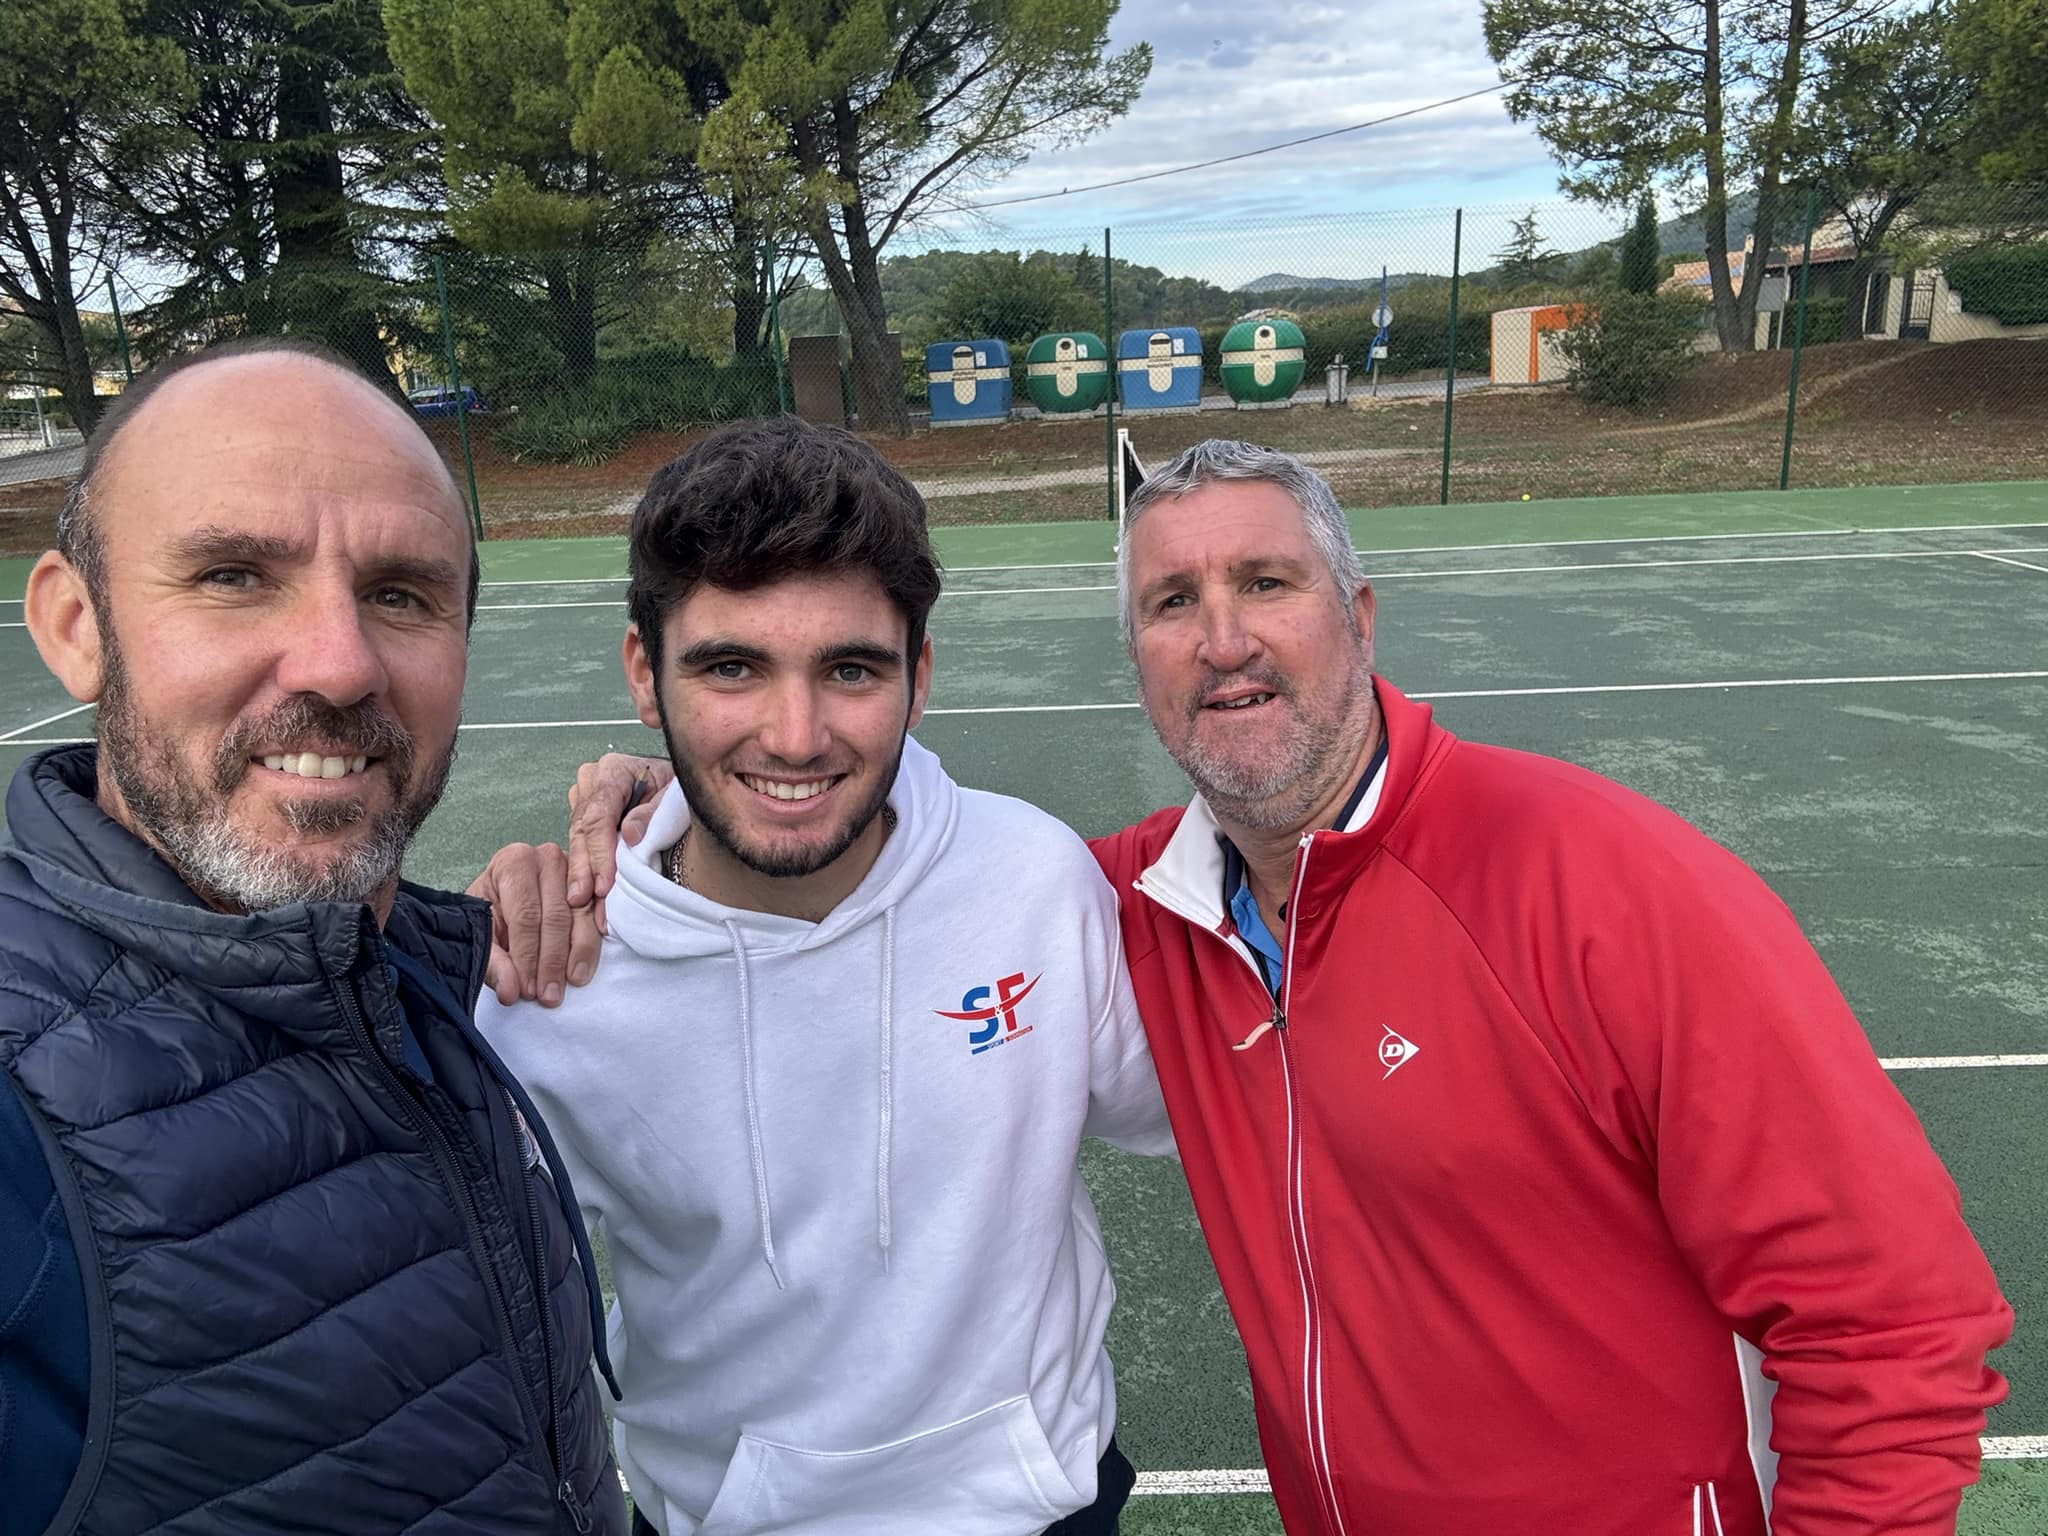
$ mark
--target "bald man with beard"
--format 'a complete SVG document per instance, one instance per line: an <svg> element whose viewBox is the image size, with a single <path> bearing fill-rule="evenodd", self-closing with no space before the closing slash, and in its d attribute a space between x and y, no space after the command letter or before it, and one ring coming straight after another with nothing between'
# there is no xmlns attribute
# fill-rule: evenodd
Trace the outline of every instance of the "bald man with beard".
<svg viewBox="0 0 2048 1536"><path fill-rule="evenodd" d="M490 944L483 904L401 883L405 846L440 796L453 754L479 572L463 505L439 456L400 403L324 348L266 339L173 360L132 389L97 429L50 550L29 577L26 623L46 664L73 698L98 705L96 743L40 752L13 776L0 871L0 1536L48 1531L621 1532L626 1522L591 1361L597 1282L573 1195L539 1116L470 1021Z"/></svg>

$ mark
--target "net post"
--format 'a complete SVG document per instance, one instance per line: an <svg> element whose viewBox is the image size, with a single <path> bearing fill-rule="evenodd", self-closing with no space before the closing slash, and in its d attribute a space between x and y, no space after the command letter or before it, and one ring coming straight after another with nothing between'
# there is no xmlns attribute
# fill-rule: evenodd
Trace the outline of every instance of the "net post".
<svg viewBox="0 0 2048 1536"><path fill-rule="evenodd" d="M467 480L471 517L476 539L481 542L484 535L464 398L452 330L452 321L445 275L445 258L437 254L433 259L441 316L444 343Z"/></svg>
<svg viewBox="0 0 2048 1536"><path fill-rule="evenodd" d="M1793 357L1790 372L1779 484L1780 491L1788 488L1804 330L1811 265L1813 234L1817 211L1818 188L1809 188L1806 209L1804 245L1794 330Z"/></svg>
<svg viewBox="0 0 2048 1536"><path fill-rule="evenodd" d="M1462 207L1454 214L1454 243L1449 306L1449 321L1439 505L1448 505L1451 461L1453 406L1457 359L1456 355L1462 231Z"/></svg>
<svg viewBox="0 0 2048 1536"><path fill-rule="evenodd" d="M126 382L132 383L134 377L129 339L119 301L114 274L110 271L107 278L107 288L119 343Z"/></svg>
<svg viewBox="0 0 2048 1536"><path fill-rule="evenodd" d="M777 251L772 243L763 243L762 255L767 267L769 283L769 342L776 375L778 407L779 414L786 416L791 414L779 321L779 274L776 268Z"/></svg>
<svg viewBox="0 0 2048 1536"><path fill-rule="evenodd" d="M1119 522L1121 510L1117 504L1117 438L1115 420L1116 392L1118 382L1113 312L1113 268L1110 225L1104 227L1103 281L1104 285L1104 342L1109 355L1109 389L1105 399L1106 449L1106 483L1107 515L1112 524Z"/></svg>

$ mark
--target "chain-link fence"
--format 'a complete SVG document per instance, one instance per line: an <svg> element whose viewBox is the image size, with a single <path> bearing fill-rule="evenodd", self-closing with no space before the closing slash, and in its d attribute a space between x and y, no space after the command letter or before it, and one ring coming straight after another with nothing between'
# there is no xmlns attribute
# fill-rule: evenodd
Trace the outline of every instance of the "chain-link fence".
<svg viewBox="0 0 2048 1536"><path fill-rule="evenodd" d="M291 308L139 301L86 315L83 340L102 394L155 356L223 334L269 327L323 335L389 378L464 472L487 529L497 533L616 529L651 472L711 423L784 410L863 429L922 487L938 523L1108 517L1115 429L1124 426L1147 464L1205 436L1241 436L1302 454L1355 506L1819 485L2048 478L2048 188L1925 193L1903 208L1784 194L1772 230L1756 231L1754 203L1731 205L1726 261L1708 262L1704 222L1563 201L1226 224L1191 221L1036 233L1029 242L963 238L892 248L869 283L789 243L485 255L458 249L396 258L380 283L301 288L352 295L348 314ZM64 472L62 437L79 423L25 319L0 314L0 446Z"/></svg>

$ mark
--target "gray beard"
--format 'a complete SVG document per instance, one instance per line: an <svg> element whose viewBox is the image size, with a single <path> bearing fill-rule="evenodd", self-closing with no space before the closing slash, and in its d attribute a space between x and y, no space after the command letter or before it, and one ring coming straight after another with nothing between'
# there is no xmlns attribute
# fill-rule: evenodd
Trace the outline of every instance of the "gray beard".
<svg viewBox="0 0 2048 1536"><path fill-rule="evenodd" d="M251 836L236 825L225 802L248 771L247 748L263 739L307 734L315 729L384 759L384 769L401 788L412 779L413 740L395 721L371 704L341 709L306 695L293 696L260 720L240 720L220 745L204 783L191 772L172 744L155 737L135 710L125 666L110 624L102 619L105 665L98 729L101 761L111 774L132 819L189 887L210 903L230 911L255 912L310 901L364 902L396 881L408 843L444 791L454 754L454 743L412 792L372 819L367 836L343 852L313 859ZM302 833L327 834L358 824L370 816L363 801L284 800L279 809L288 826Z"/></svg>
<svg viewBox="0 0 2048 1536"><path fill-rule="evenodd" d="M1364 714L1359 705L1371 688L1369 668L1360 665L1352 669L1332 720L1306 724L1277 755L1253 763L1211 755L1191 728L1185 747L1177 751L1160 736L1163 744L1211 809L1222 819L1260 831L1277 831L1300 825L1331 794L1337 780L1351 772L1366 732L1353 723ZM1285 688L1277 678L1253 678L1264 686ZM1191 727L1199 717L1199 705L1188 713Z"/></svg>

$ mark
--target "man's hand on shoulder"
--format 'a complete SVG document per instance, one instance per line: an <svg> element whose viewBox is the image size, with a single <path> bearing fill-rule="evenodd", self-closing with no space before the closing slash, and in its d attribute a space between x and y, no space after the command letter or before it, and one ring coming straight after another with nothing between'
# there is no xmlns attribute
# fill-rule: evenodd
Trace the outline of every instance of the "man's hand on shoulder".
<svg viewBox="0 0 2048 1536"><path fill-rule="evenodd" d="M491 903L493 943L485 981L502 1005L535 998L548 1008L559 1005L565 984L583 985L594 973L601 941L601 906L589 901L574 906L568 899L568 857L559 845L517 843L501 848L467 891Z"/></svg>
<svg viewBox="0 0 2048 1536"><path fill-rule="evenodd" d="M603 901L616 880L616 843L622 835L629 846L637 845L650 822L656 802L676 775L666 760L609 753L596 762L583 764L569 793L570 817L567 898L573 904L595 901L601 919Z"/></svg>
<svg viewBox="0 0 2048 1536"><path fill-rule="evenodd" d="M644 835L656 802L675 774L667 761L613 753L582 766L568 796L571 812L568 847L515 843L500 849L467 892L492 904L494 942L485 980L502 1005L526 999L557 1007L567 985L584 985L595 973L606 925L603 902L616 881L616 842L621 835L632 846Z"/></svg>

